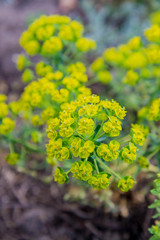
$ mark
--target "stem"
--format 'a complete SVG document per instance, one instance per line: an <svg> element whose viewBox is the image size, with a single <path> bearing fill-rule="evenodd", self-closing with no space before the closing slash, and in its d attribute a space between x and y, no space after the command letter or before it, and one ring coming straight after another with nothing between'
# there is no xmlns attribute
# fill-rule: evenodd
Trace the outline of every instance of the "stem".
<svg viewBox="0 0 160 240"><path fill-rule="evenodd" d="M75 134L85 141L87 140L82 136L76 132L75 133Z"/></svg>
<svg viewBox="0 0 160 240"><path fill-rule="evenodd" d="M99 173L99 170L96 159L96 154L94 152L95 159L94 157L94 162L96 169L97 173Z"/></svg>
<svg viewBox="0 0 160 240"><path fill-rule="evenodd" d="M9 144L10 152L13 153L14 153L14 147L12 143Z"/></svg>
<svg viewBox="0 0 160 240"><path fill-rule="evenodd" d="M37 147L31 144L27 143L20 139L13 138L10 136L6 138L12 142L12 143L16 143L20 144L26 148L27 149L34 152L38 152L45 153L45 150L41 148L37 148Z"/></svg>
<svg viewBox="0 0 160 240"><path fill-rule="evenodd" d="M93 140L96 140L100 138L105 135L105 132L103 132L100 136L96 136L98 137Z"/></svg>
<svg viewBox="0 0 160 240"><path fill-rule="evenodd" d="M25 158L26 152L24 146L22 145L21 149L20 160L18 164L20 165L18 166L24 167L25 165Z"/></svg>
<svg viewBox="0 0 160 240"><path fill-rule="evenodd" d="M152 152L152 153L147 156L147 157L149 160L155 155L156 155L157 152L160 151L160 147L159 147L157 148L156 149L156 150Z"/></svg>
<svg viewBox="0 0 160 240"><path fill-rule="evenodd" d="M102 121L101 126L94 138L94 140L96 140L101 137L106 133L104 132L99 136L98 136L101 132L102 129L103 131L103 125L104 121L103 123ZM96 136L97 136L97 137L96 138Z"/></svg>
<svg viewBox="0 0 160 240"><path fill-rule="evenodd" d="M108 171L108 172L112 174L119 179L121 179L121 176L115 172L109 167L96 155L95 154L96 158L100 164L101 166L102 164L102 167Z"/></svg>
<svg viewBox="0 0 160 240"><path fill-rule="evenodd" d="M128 135L119 139L118 138L118 142L121 144L124 144L130 141L130 135Z"/></svg>

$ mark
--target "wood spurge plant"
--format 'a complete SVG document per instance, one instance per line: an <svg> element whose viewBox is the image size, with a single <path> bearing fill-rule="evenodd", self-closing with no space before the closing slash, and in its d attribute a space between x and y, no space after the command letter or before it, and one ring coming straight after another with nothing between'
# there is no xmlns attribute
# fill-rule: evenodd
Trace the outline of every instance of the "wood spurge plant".
<svg viewBox="0 0 160 240"><path fill-rule="evenodd" d="M86 188L91 187L98 190L110 188L115 191L116 187L125 192L129 191L136 183L136 177L141 171L150 172L155 176L160 168L160 162L158 156L160 149L160 70L160 13L156 13L152 18L153 25L143 33L149 42L137 36L129 40L126 44L106 49L102 55L94 60L90 66L87 60L87 54L97 48L94 40L85 37L83 24L64 16L54 15L41 17L33 22L23 34L20 39L20 44L25 52L17 57L17 69L22 72L22 78L25 88L18 100L9 102L4 94L0 94L0 140L2 147L10 149L10 153L5 157L8 164L27 169L27 163L33 154L41 154L44 163L42 168L46 166L54 170L52 174L55 181L60 184L68 183L73 178L84 184ZM106 95L99 96L93 93L90 87L93 83L110 84L110 90ZM160 222L158 221L150 230L153 235L152 240L160 240ZM160 187L159 174L152 193L159 197ZM158 213L155 217L159 217L160 200L155 200L151 207L157 208ZM136 121L133 115L136 111L137 116ZM153 157L158 161L152 162Z"/></svg>
<svg viewBox="0 0 160 240"><path fill-rule="evenodd" d="M154 194L157 198L151 206L150 204L150 208L155 208L157 212L153 217L154 218L158 220L155 221L155 225L152 226L149 230L152 235L153 233L153 235L150 240L159 240L160 236L160 221L158 219L160 216L160 174L158 174L157 178L154 182L154 187L151 192L153 193L151 194Z"/></svg>

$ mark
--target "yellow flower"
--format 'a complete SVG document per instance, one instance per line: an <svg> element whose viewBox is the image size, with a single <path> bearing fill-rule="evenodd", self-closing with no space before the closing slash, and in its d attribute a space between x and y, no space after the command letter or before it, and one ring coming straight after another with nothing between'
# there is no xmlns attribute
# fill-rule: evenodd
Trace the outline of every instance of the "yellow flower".
<svg viewBox="0 0 160 240"><path fill-rule="evenodd" d="M154 42L160 43L160 26L156 24L154 25L153 25L148 29L144 32L144 33L146 37L149 41Z"/></svg>
<svg viewBox="0 0 160 240"><path fill-rule="evenodd" d="M95 41L90 39L84 38L80 38L76 43L76 45L77 49L83 52L87 52L87 51L96 49L96 45Z"/></svg>
<svg viewBox="0 0 160 240"><path fill-rule="evenodd" d="M91 65L91 70L95 72L97 72L101 71L104 67L104 61L102 57L100 57L96 59Z"/></svg>
<svg viewBox="0 0 160 240"><path fill-rule="evenodd" d="M61 127L59 132L60 136L69 138L70 137L73 135L74 130L70 127L62 127L64 126Z"/></svg>
<svg viewBox="0 0 160 240"><path fill-rule="evenodd" d="M85 162L80 161L76 162L71 165L71 169L69 170L73 173L73 177L77 178L78 179L86 181L92 176L93 168L90 162Z"/></svg>
<svg viewBox="0 0 160 240"><path fill-rule="evenodd" d="M81 118L78 122L78 127L77 132L82 135L90 135L94 133L94 126L95 128L94 121L91 119L85 118Z"/></svg>
<svg viewBox="0 0 160 240"><path fill-rule="evenodd" d="M156 99L152 102L150 107L149 108L148 116L149 120L154 121L156 121L160 119L160 98L159 98L157 99Z"/></svg>
<svg viewBox="0 0 160 240"><path fill-rule="evenodd" d="M25 56L21 54L21 55L18 56L17 63L17 69L20 71L22 71L24 68L26 64L26 60Z"/></svg>
<svg viewBox="0 0 160 240"><path fill-rule="evenodd" d="M0 102L0 119L4 117L8 114L8 108L7 104L3 103L5 102Z"/></svg>
<svg viewBox="0 0 160 240"><path fill-rule="evenodd" d="M14 152L10 153L10 154L6 156L6 160L10 165L14 165L18 162L19 158L19 154L18 154Z"/></svg>
<svg viewBox="0 0 160 240"><path fill-rule="evenodd" d="M52 68L50 65L44 63L44 62L41 61L37 63L35 68L36 74L42 77L44 77L47 73L51 73L53 69Z"/></svg>
<svg viewBox="0 0 160 240"><path fill-rule="evenodd" d="M112 153L109 148L107 144L100 144L102 145L98 146L97 151L97 155L102 158L106 161L110 161L114 158L112 158Z"/></svg>
<svg viewBox="0 0 160 240"><path fill-rule="evenodd" d="M130 141L129 145L126 146L121 149L121 153L120 156L123 161L127 163L133 163L133 162L136 158L137 157L136 150L137 152L137 147L132 143Z"/></svg>
<svg viewBox="0 0 160 240"><path fill-rule="evenodd" d="M47 107L41 114L41 118L43 123L49 121L51 117L52 118L55 116L56 112L54 108L52 107Z"/></svg>
<svg viewBox="0 0 160 240"><path fill-rule="evenodd" d="M15 122L11 119L7 117L2 119L2 123L0 125L0 134L5 135L11 133L12 131L15 127Z"/></svg>
<svg viewBox="0 0 160 240"><path fill-rule="evenodd" d="M105 84L109 83L112 79L112 75L108 72L110 71L104 70L103 71L99 71L97 75L98 76L98 80L103 83Z"/></svg>
<svg viewBox="0 0 160 240"><path fill-rule="evenodd" d="M85 142L82 148L81 146L79 149L79 157L82 158L88 158L90 154L94 151L95 146L93 142L89 140Z"/></svg>
<svg viewBox="0 0 160 240"><path fill-rule="evenodd" d="M45 41L42 47L42 51L41 49L42 54L46 55L47 54L54 54L62 50L63 46L62 42L60 38L55 36L56 37L51 37L50 39Z"/></svg>
<svg viewBox="0 0 160 240"><path fill-rule="evenodd" d="M149 166L149 161L146 157L142 156L137 159L138 163L141 168L148 168Z"/></svg>
<svg viewBox="0 0 160 240"><path fill-rule="evenodd" d="M128 44L127 42L127 47L131 50L138 50L136 49L140 48L141 44L141 38L137 36L136 36L129 40Z"/></svg>
<svg viewBox="0 0 160 240"><path fill-rule="evenodd" d="M123 177L123 178L119 180L118 185L118 187L122 190L120 191L126 192L133 187L134 184L136 183L133 178L129 176L127 176Z"/></svg>
<svg viewBox="0 0 160 240"><path fill-rule="evenodd" d="M67 72L71 74L71 73L75 72L79 72L84 73L86 72L86 68L82 62L78 62L74 63L73 65L73 63L68 66L67 68Z"/></svg>
<svg viewBox="0 0 160 240"><path fill-rule="evenodd" d="M33 118L31 119L33 126L37 126L41 125L41 121L39 115L35 115L31 117Z"/></svg>
<svg viewBox="0 0 160 240"><path fill-rule="evenodd" d="M115 137L119 135L121 130L122 130L121 123L116 117L112 116L110 118L109 116L109 120L103 124L103 129L105 133L106 133L111 137Z"/></svg>
<svg viewBox="0 0 160 240"><path fill-rule="evenodd" d="M124 57L122 53L115 48L113 47L106 49L103 54L105 61L106 61L113 64L118 65L122 63L123 63L124 59Z"/></svg>
<svg viewBox="0 0 160 240"><path fill-rule="evenodd" d="M60 184L66 183L70 180L69 179L67 175L62 168L58 167L59 168L56 168L54 175L54 180Z"/></svg>
<svg viewBox="0 0 160 240"><path fill-rule="evenodd" d="M25 69L25 70L22 75L22 78L23 82L27 83L33 80L34 79L34 75L33 71L29 69Z"/></svg>
<svg viewBox="0 0 160 240"><path fill-rule="evenodd" d="M43 41L49 39L54 33L55 29L53 25L45 25L47 26L40 27L36 30L35 35L36 33L36 38L41 41Z"/></svg>
<svg viewBox="0 0 160 240"><path fill-rule="evenodd" d="M132 124L131 131L131 137L132 141L136 144L139 144L141 146L143 145L146 137L148 133L148 128L146 128L142 125L134 124Z"/></svg>
<svg viewBox="0 0 160 240"><path fill-rule="evenodd" d="M74 157L78 157L79 151L80 146L81 148L81 142L82 142L80 138L76 137L74 137L71 141L70 149Z"/></svg>
<svg viewBox="0 0 160 240"><path fill-rule="evenodd" d="M139 75L135 72L133 70L129 70L126 74L126 75L123 79L123 83L128 84L131 86L136 86L134 85L138 82L139 78Z"/></svg>
<svg viewBox="0 0 160 240"><path fill-rule="evenodd" d="M90 179L89 177L88 183L95 189L107 189L110 183L110 178L109 180L110 175L104 172L101 172L101 173L93 175Z"/></svg>
<svg viewBox="0 0 160 240"><path fill-rule="evenodd" d="M40 45L37 41L33 40L28 42L24 45L24 48L29 55L33 56L37 54L38 52L39 54L40 49Z"/></svg>
<svg viewBox="0 0 160 240"><path fill-rule="evenodd" d="M127 68L132 69L136 69L145 67L147 63L147 60L144 54L143 53L139 51L140 52L132 52L126 59L124 63L124 66Z"/></svg>

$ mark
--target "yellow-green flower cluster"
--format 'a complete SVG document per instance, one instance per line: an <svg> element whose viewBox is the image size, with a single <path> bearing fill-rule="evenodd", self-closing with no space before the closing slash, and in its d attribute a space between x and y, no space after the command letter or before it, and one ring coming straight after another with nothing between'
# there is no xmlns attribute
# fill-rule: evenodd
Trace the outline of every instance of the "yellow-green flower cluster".
<svg viewBox="0 0 160 240"><path fill-rule="evenodd" d="M15 127L15 123L11 118L7 117L3 118L0 124L0 133L1 135L5 135L11 133L12 131Z"/></svg>
<svg viewBox="0 0 160 240"><path fill-rule="evenodd" d="M47 148L48 157L52 163L51 159L61 161L73 160L78 158L79 160L72 163L69 172L71 172L73 177L80 180L86 181L94 188L99 189L103 189L108 187L110 183L110 179L112 172L110 172L105 164L105 161L109 162L118 158L120 151L125 151L125 146L120 150L120 143L115 140L110 140L110 137L117 137L122 129L121 124L121 120L125 117L126 113L125 109L120 106L116 101L100 100L99 96L94 95L83 97L81 96L75 101L61 105L62 111L60 112L58 117L51 119L48 125L48 133L49 141ZM130 143L130 155L134 155L137 149L133 143ZM105 171L99 172L96 162L103 165ZM61 180L62 174L63 173L56 169L55 177L57 182L57 171ZM103 137L104 135L108 142L109 143L103 143ZM121 153L125 159L128 157L126 155ZM105 165L107 170L106 172Z"/></svg>
<svg viewBox="0 0 160 240"><path fill-rule="evenodd" d="M132 188L135 183L135 182L133 178L129 176L125 176L124 178L120 179L118 183L118 187L123 191L126 192Z"/></svg>
<svg viewBox="0 0 160 240"><path fill-rule="evenodd" d="M140 156L137 160L140 167L143 168L148 168L149 166L149 161L146 157L142 156Z"/></svg>
<svg viewBox="0 0 160 240"><path fill-rule="evenodd" d="M117 140L112 140L108 145L106 144L102 144L98 146L97 151L97 155L103 159L103 160L107 161L111 161L117 159L117 158L119 154L119 150L120 146L119 142L115 141Z"/></svg>
<svg viewBox="0 0 160 240"><path fill-rule="evenodd" d="M143 145L146 138L148 134L148 128L142 125L134 124L132 124L131 127L130 136L131 138L129 144L123 147L120 152L120 159L124 161L126 163L132 163L136 160L137 156L137 153L138 149L136 145L142 146Z"/></svg>
<svg viewBox="0 0 160 240"><path fill-rule="evenodd" d="M86 181L90 179L92 177L93 169L94 171L92 164L89 162L78 161L73 163L72 163L70 171L71 171L72 174L73 172L73 177L77 178L77 179Z"/></svg>
<svg viewBox="0 0 160 240"><path fill-rule="evenodd" d="M87 75L85 74L86 70L85 66L81 62L77 62L73 64L68 65L65 70L65 76L61 71L52 72L53 70L51 66L43 63L44 62L39 62L36 67L36 73L42 77L36 81L31 82L25 89L20 99L16 102L10 102L9 106L13 114L19 114L25 118L30 120L34 126L38 126L43 124L51 118L55 117L58 113L61 104L76 99L76 97L88 96L91 95L91 90L83 85L88 81ZM33 114L36 110L37 115ZM38 113L36 109L40 109Z"/></svg>
<svg viewBox="0 0 160 240"><path fill-rule="evenodd" d="M160 26L155 24L156 25L153 25L148 29L145 31L145 35L147 39L151 42L153 42L160 43Z"/></svg>
<svg viewBox="0 0 160 240"><path fill-rule="evenodd" d="M115 74L115 85L119 84L119 87L115 87L115 89L122 89L120 85L121 84L120 79L125 84L129 85L133 87L139 84L141 91L141 98L148 101L156 91L159 87L159 81L160 73L159 69L160 59L160 26L158 20L156 24L152 26L143 33L150 42L148 43L143 43L140 37L136 36L129 40L126 44L122 44L117 47L111 47L105 50L102 56L97 58L91 65L91 69L96 76L99 81L103 83L109 83L112 79L112 69ZM155 18L157 19L159 15L159 12ZM129 94L131 91L126 90ZM152 80L154 81L154 85L152 84ZM123 94L123 90L121 90L121 94ZM114 87L114 84L111 85ZM111 71L108 70L111 69Z"/></svg>
<svg viewBox="0 0 160 240"><path fill-rule="evenodd" d="M110 178L110 175L105 172L100 172L102 173L95 174L89 179L88 183L95 189L105 189L109 187L107 186L109 186L111 182L109 178Z"/></svg>
<svg viewBox="0 0 160 240"><path fill-rule="evenodd" d="M148 127L143 126L145 125L132 124L131 131L131 139L134 144L137 144L141 146L143 145L147 135L148 135L149 130Z"/></svg>
<svg viewBox="0 0 160 240"><path fill-rule="evenodd" d="M29 66L30 64L29 59L27 59L25 55L21 54L19 56L18 54L17 63L17 69L20 71L22 71L24 68Z"/></svg>
<svg viewBox="0 0 160 240"><path fill-rule="evenodd" d="M0 113L0 133L1 135L5 135L11 133L15 126L15 122L9 117L8 116L9 112L10 113L8 105L5 103L6 99L6 96L4 94L0 94L0 110L1 108Z"/></svg>
<svg viewBox="0 0 160 240"><path fill-rule="evenodd" d="M18 154L14 152L11 153L6 156L6 160L10 165L14 165L18 162L19 158L19 154Z"/></svg>
<svg viewBox="0 0 160 240"><path fill-rule="evenodd" d="M22 35L20 39L20 44L25 50L28 54L32 56L36 54L44 55L46 57L56 55L62 52L68 45L78 49L80 51L84 52L95 48L96 46L94 41L83 37L83 25L77 21L73 20L66 16L55 15L47 16L43 15L38 19L33 22L29 27ZM22 63L22 58L21 61Z"/></svg>
<svg viewBox="0 0 160 240"><path fill-rule="evenodd" d="M148 106L144 107L143 108L139 110L138 115L138 117L143 119L146 118L150 121L159 121L160 119L160 98L156 98L158 99L153 100Z"/></svg>
<svg viewBox="0 0 160 240"><path fill-rule="evenodd" d="M67 183L69 179L67 175L62 168L58 167L57 168L55 171L54 177L55 181L59 183L60 184Z"/></svg>
<svg viewBox="0 0 160 240"><path fill-rule="evenodd" d="M160 118L160 98L154 100L149 108L148 115L149 120L154 121L158 121Z"/></svg>
<svg viewBox="0 0 160 240"><path fill-rule="evenodd" d="M133 163L134 160L136 160L137 154L137 150L138 150L136 146L131 142L129 142L129 144L121 149L120 156L121 160L122 160L127 163Z"/></svg>
<svg viewBox="0 0 160 240"><path fill-rule="evenodd" d="M129 70L126 74L126 75L123 79L123 83L129 84L130 86L134 86L138 81L139 80L139 76L136 71L135 73L133 70Z"/></svg>

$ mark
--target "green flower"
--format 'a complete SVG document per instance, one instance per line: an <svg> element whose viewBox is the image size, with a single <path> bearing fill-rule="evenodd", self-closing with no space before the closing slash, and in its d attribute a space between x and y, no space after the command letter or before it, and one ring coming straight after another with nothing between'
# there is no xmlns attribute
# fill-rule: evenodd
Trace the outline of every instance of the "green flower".
<svg viewBox="0 0 160 240"><path fill-rule="evenodd" d="M119 180L118 185L118 187L122 190L120 191L126 192L130 190L136 182L134 180L131 176L127 176L123 177L123 178Z"/></svg>
<svg viewBox="0 0 160 240"><path fill-rule="evenodd" d="M62 168L58 167L57 167L54 174L54 180L60 184L67 183L69 180L68 176L64 171Z"/></svg>

